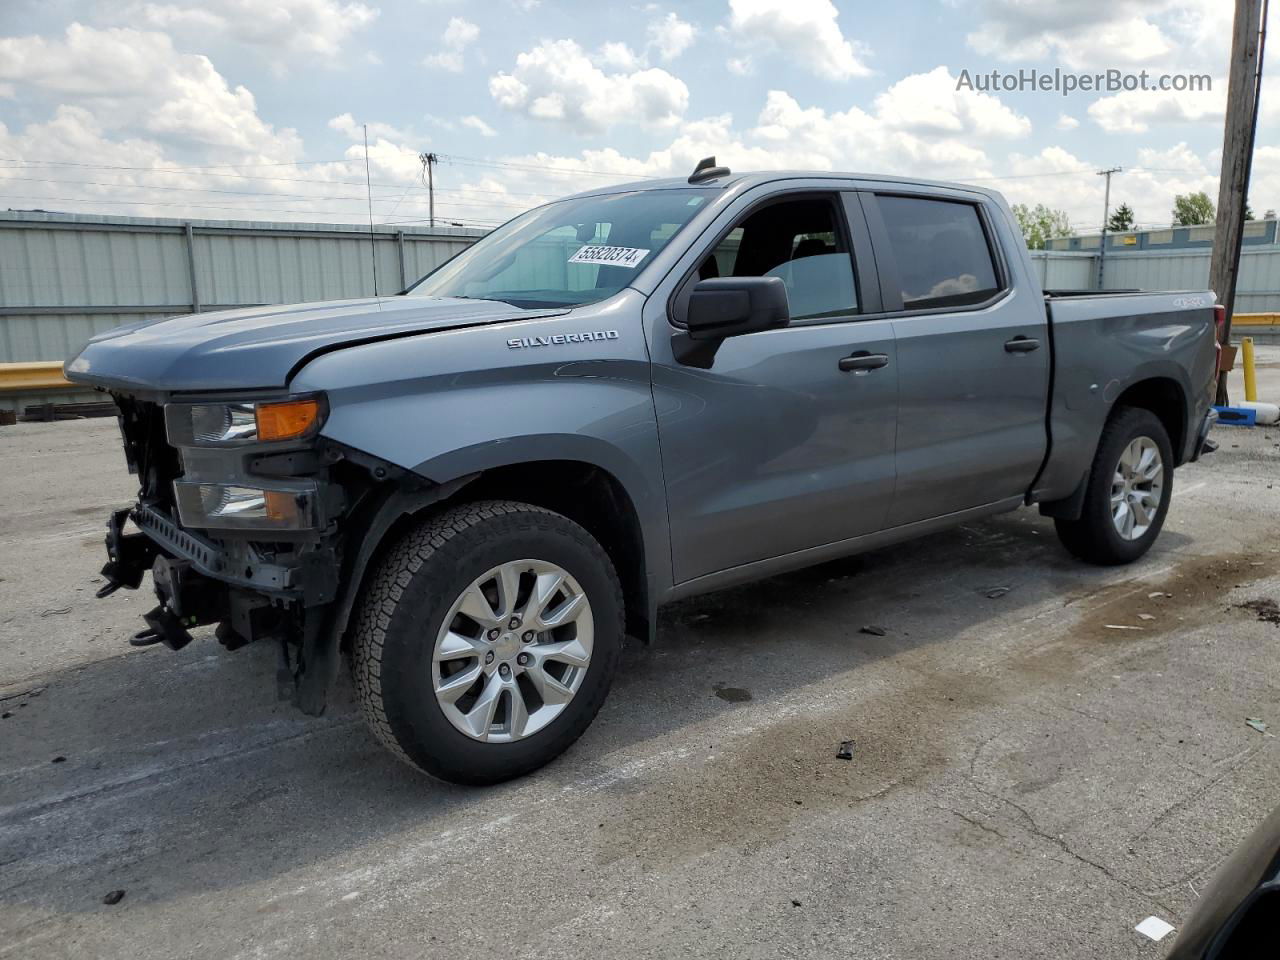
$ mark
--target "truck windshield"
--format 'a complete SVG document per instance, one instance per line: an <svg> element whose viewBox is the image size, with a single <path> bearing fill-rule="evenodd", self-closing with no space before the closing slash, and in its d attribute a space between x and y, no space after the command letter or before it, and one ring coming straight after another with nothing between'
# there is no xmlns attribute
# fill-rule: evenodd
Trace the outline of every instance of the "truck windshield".
<svg viewBox="0 0 1280 960"><path fill-rule="evenodd" d="M409 296L454 297L503 301L524 308L576 306L605 299L625 287L669 243L678 231L708 202L716 190L666 189L639 191L558 201L528 212L492 232L420 281L410 291Z"/></svg>

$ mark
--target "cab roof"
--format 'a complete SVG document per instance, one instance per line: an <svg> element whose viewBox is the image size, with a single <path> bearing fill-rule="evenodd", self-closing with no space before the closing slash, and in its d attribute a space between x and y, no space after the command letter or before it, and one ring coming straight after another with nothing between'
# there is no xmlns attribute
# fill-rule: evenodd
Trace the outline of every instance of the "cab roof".
<svg viewBox="0 0 1280 960"><path fill-rule="evenodd" d="M692 183L686 177L676 177L627 182L583 191L571 196L577 198L639 191L684 189L688 190L729 189L743 190L778 181L801 179L847 180L853 182L878 182L895 185L960 190L995 198L999 197L999 192L971 184L888 175L820 170L781 170L732 173Z"/></svg>

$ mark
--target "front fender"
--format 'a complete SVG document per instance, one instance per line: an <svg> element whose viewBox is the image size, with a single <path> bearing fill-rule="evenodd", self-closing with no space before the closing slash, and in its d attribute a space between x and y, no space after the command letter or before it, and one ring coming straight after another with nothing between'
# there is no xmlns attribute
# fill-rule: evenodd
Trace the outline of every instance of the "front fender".
<svg viewBox="0 0 1280 960"><path fill-rule="evenodd" d="M298 391L326 391L331 411L322 435L440 483L496 468L538 461L577 461L612 474L630 498L641 524L651 596L661 597L670 586L670 550L648 355L638 320L643 296L629 289L606 302L556 317L448 331L348 348L317 357L297 374L291 386ZM543 346L510 348L508 341L547 343ZM583 336L593 333L612 334L599 340Z"/></svg>

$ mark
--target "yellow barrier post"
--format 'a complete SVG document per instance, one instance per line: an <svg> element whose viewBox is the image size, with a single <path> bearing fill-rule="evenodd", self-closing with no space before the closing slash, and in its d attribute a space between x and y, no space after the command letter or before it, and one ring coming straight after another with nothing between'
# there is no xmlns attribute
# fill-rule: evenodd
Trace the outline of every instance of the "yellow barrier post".
<svg viewBox="0 0 1280 960"><path fill-rule="evenodd" d="M1243 337L1241 343L1242 351L1245 398L1247 402L1257 402L1256 377L1255 370L1253 337Z"/></svg>

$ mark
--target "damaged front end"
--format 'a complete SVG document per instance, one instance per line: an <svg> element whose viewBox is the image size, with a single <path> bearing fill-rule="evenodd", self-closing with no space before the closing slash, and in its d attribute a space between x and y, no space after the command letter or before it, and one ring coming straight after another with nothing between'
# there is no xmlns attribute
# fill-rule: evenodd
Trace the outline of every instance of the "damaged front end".
<svg viewBox="0 0 1280 960"><path fill-rule="evenodd" d="M279 644L278 688L306 713L321 714L339 661L338 645L374 544L400 511L385 508L409 496L425 502L436 498L439 488L318 436L327 412L323 395L283 396L251 399L151 397L115 394L129 470L139 476L139 501L114 513L108 522L106 582L97 594L104 597L123 587L136 589L150 570L158 603L144 618L146 627L130 641L137 646L162 643L176 651L190 642L194 627L217 624L217 639L230 650L263 639Z"/></svg>

